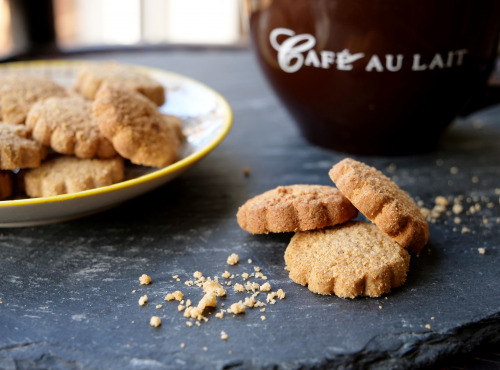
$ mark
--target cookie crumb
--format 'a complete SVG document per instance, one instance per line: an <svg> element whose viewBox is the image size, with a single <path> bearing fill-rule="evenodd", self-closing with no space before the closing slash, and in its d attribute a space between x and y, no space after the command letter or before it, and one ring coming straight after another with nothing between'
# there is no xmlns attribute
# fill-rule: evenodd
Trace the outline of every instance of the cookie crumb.
<svg viewBox="0 0 500 370"><path fill-rule="evenodd" d="M221 275L222 277L227 279L231 277L231 275L227 270Z"/></svg>
<svg viewBox="0 0 500 370"><path fill-rule="evenodd" d="M151 284L152 280L151 277L146 274L144 274L139 277L140 285L147 285Z"/></svg>
<svg viewBox="0 0 500 370"><path fill-rule="evenodd" d="M271 290L271 285L267 282L265 283L264 284L260 286L260 291L266 292Z"/></svg>
<svg viewBox="0 0 500 370"><path fill-rule="evenodd" d="M221 331L220 336L221 340L226 340L228 339L228 335L225 331Z"/></svg>
<svg viewBox="0 0 500 370"><path fill-rule="evenodd" d="M277 293L277 297L281 300L283 300L285 297L286 296L284 291L280 288L276 293Z"/></svg>
<svg viewBox="0 0 500 370"><path fill-rule="evenodd" d="M233 303L228 311L229 312L235 314L241 314L245 312L245 305L241 302L243 301L238 301L240 302Z"/></svg>
<svg viewBox="0 0 500 370"><path fill-rule="evenodd" d="M462 234L470 233L471 231L469 228L464 226L461 231Z"/></svg>
<svg viewBox="0 0 500 370"><path fill-rule="evenodd" d="M458 174L459 171L458 167L453 166L453 167L450 168L450 173L454 175L457 174Z"/></svg>
<svg viewBox="0 0 500 370"><path fill-rule="evenodd" d="M431 325L430 324L426 324L425 327L426 329L431 330Z"/></svg>
<svg viewBox="0 0 500 370"><path fill-rule="evenodd" d="M162 307L162 305L161 304L157 304L156 307L156 309L161 309Z"/></svg>
<svg viewBox="0 0 500 370"><path fill-rule="evenodd" d="M190 321L186 321L186 325L189 327L192 327L193 325L194 324Z"/></svg>
<svg viewBox="0 0 500 370"><path fill-rule="evenodd" d="M266 320L266 316L262 315L260 317L262 321L265 321Z"/></svg>
<svg viewBox="0 0 500 370"><path fill-rule="evenodd" d="M437 196L435 199L435 204L447 207L449 204L448 200L443 196Z"/></svg>
<svg viewBox="0 0 500 370"><path fill-rule="evenodd" d="M161 324L161 319L157 316L152 316L150 320L150 325L153 327L159 327Z"/></svg>
<svg viewBox="0 0 500 370"><path fill-rule="evenodd" d="M215 314L215 317L219 319L223 319L225 310L220 310L219 312Z"/></svg>
<svg viewBox="0 0 500 370"><path fill-rule="evenodd" d="M247 262L249 263L247 264L252 264L253 263L252 259L249 258Z"/></svg>
<svg viewBox="0 0 500 370"><path fill-rule="evenodd" d="M203 349L203 351L208 351L208 347L204 346Z"/></svg>
<svg viewBox="0 0 500 370"><path fill-rule="evenodd" d="M146 295L142 295L144 296L141 296L138 302L138 303L140 306L144 306L147 302L148 300L148 296Z"/></svg>
<svg viewBox="0 0 500 370"><path fill-rule="evenodd" d="M485 248L481 248L483 247L479 248L478 247L478 252L479 254L484 255L486 252Z"/></svg>
<svg viewBox="0 0 500 370"><path fill-rule="evenodd" d="M183 342L180 344L180 348L184 349L185 347L185 343Z"/></svg>
<svg viewBox="0 0 500 370"><path fill-rule="evenodd" d="M234 265L238 263L239 261L239 257L236 253L232 253L227 259L227 263L230 265Z"/></svg>
<svg viewBox="0 0 500 370"><path fill-rule="evenodd" d="M226 291L218 281L212 280L210 279L203 283L203 291L206 293L214 293L216 296L221 297L225 296L227 292Z"/></svg>
<svg viewBox="0 0 500 370"><path fill-rule="evenodd" d="M216 294L212 292L209 292L205 294L199 302L197 306L199 308L203 310L204 309L207 307L216 307L217 300L216 298Z"/></svg>

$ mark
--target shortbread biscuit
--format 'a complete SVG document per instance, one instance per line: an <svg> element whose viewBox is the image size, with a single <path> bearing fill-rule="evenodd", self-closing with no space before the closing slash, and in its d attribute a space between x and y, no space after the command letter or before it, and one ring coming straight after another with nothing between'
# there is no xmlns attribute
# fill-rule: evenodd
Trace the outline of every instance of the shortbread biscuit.
<svg viewBox="0 0 500 370"><path fill-rule="evenodd" d="M428 225L420 210L411 197L377 169L352 159L346 158L334 166L329 173L330 177L344 195L351 201L354 206L383 231L393 238L401 245L411 251L418 254L426 244L429 236Z"/></svg>
<svg viewBox="0 0 500 370"><path fill-rule="evenodd" d="M237 215L238 224L245 230L255 234L274 232L289 232L315 229L333 225L347 221L357 216L357 209L341 194L339 190L331 186L313 185L291 185L289 186L280 186L257 196L249 200L239 208Z"/></svg>
<svg viewBox="0 0 500 370"><path fill-rule="evenodd" d="M0 200L6 199L12 195L14 191L14 176L13 172L5 170L0 170Z"/></svg>
<svg viewBox="0 0 500 370"><path fill-rule="evenodd" d="M0 105L2 112L2 120L9 123L24 123L28 112L35 102L54 96L64 96L68 93L64 88L48 78L40 76L25 74L7 74L0 77Z"/></svg>
<svg viewBox="0 0 500 370"><path fill-rule="evenodd" d="M110 141L102 135L93 114L92 107L92 102L76 95L74 96L49 98L33 105L28 114L26 121L26 126L31 129L33 138L44 145L49 146L55 151L63 154L74 155L81 158L91 158L95 157L104 158L110 158L117 154Z"/></svg>
<svg viewBox="0 0 500 370"><path fill-rule="evenodd" d="M103 84L114 85L133 90L142 94L159 106L165 102L165 89L161 84L142 71L135 67L113 62L105 63L89 63L85 65L79 70L76 81L75 89L88 99L93 100L98 91Z"/></svg>
<svg viewBox="0 0 500 370"><path fill-rule="evenodd" d="M100 130L112 143L116 151L125 158L129 159L132 163L146 166L161 167L171 164L177 160L179 142L178 135L173 125L161 114L153 103L142 95L131 90L106 85L101 88L94 99L93 108Z"/></svg>
<svg viewBox="0 0 500 370"><path fill-rule="evenodd" d="M24 182L26 194L31 197L43 197L78 192L114 184L123 180L124 176L124 163L122 158L118 156L110 159L83 159L71 156L61 156L49 160L43 163L40 167L26 171L24 177Z"/></svg>
<svg viewBox="0 0 500 370"><path fill-rule="evenodd" d="M378 297L394 288L398 287L404 284L409 267L410 257L406 250L371 223L363 222L349 222L345 224L319 230L299 232L293 236L285 252L285 262L291 279L298 284L307 285L312 292L320 294L333 294L345 298L352 298L360 296Z"/></svg>
<svg viewBox="0 0 500 370"><path fill-rule="evenodd" d="M46 149L39 143L31 139L30 130L23 125L13 124L0 122L0 169L7 170L14 170L20 168L27 168L38 167L47 154Z"/></svg>

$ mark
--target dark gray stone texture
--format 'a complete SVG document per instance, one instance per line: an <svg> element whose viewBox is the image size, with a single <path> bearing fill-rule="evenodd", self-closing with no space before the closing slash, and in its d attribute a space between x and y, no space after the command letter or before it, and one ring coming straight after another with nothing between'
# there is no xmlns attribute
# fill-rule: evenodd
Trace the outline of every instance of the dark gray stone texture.
<svg viewBox="0 0 500 370"><path fill-rule="evenodd" d="M292 234L252 236L239 228L235 217L238 207L252 196L276 186L299 183L331 184L327 170L346 155L312 146L303 139L266 84L249 51L189 51L121 53L84 56L96 59L113 59L167 69L201 80L224 94L234 109L234 127L222 144L192 169L159 189L100 214L60 224L0 230L0 369L106 369L297 368L417 368L500 339L499 196L500 180L500 106L456 122L445 135L441 146L435 153L403 157L355 157L391 175L400 186L431 209L436 196L464 197L464 209L479 202L481 209L473 214L461 214L462 225L454 224L454 215L444 215L430 226L430 242L419 258L413 255L406 285L381 298L344 299L316 295L290 281L284 268L283 253ZM162 301L166 293L179 289L195 302L203 295L199 288L183 285L197 269L207 276L219 275L226 270L236 273L251 272L248 258L263 269L274 289L283 288L287 299L267 306L265 314L254 309L234 318L230 314L220 321L211 314L209 322L188 328L175 303ZM138 277L145 272L154 279L151 286L139 286ZM227 266L226 257L237 252L241 262L236 266ZM149 327L149 319L153 314L162 317L161 328ZM224 301L227 305L246 296L230 292ZM149 295L149 304L141 308L137 303L141 294ZM220 340L220 331L228 332L229 340ZM472 232L461 234L462 226L467 226ZM243 168L249 166L250 176L243 175ZM453 166L459 170L454 175L449 171ZM485 248L485 255L478 253L478 248ZM171 277L179 274L180 283Z"/></svg>

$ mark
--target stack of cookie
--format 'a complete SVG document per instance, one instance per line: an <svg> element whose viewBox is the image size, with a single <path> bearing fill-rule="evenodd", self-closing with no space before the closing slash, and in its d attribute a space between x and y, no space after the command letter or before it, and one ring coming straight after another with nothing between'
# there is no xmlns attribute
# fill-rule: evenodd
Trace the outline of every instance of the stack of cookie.
<svg viewBox="0 0 500 370"><path fill-rule="evenodd" d="M167 166L177 160L179 146L183 138L180 118L162 114L157 108L165 102L165 91L162 85L138 69L112 62L104 63L88 63L79 69L73 90L66 89L48 78L30 74L8 73L0 76L0 161L0 200L12 195L16 183L31 197L42 197L82 191L119 182L124 179L124 159L136 165L159 167Z"/></svg>
<svg viewBox="0 0 500 370"><path fill-rule="evenodd" d="M360 296L378 297L394 288L404 284L409 267L410 257L408 251L418 254L426 244L429 236L427 222L411 197L377 169L352 159L347 158L333 166L329 173L332 180L337 186L301 185L281 186L250 199L238 209L237 218L239 226L254 234L274 232L295 232L285 252L285 262L291 279L318 294L334 294L340 297L349 298ZM353 219L357 216L359 209L372 223Z"/></svg>

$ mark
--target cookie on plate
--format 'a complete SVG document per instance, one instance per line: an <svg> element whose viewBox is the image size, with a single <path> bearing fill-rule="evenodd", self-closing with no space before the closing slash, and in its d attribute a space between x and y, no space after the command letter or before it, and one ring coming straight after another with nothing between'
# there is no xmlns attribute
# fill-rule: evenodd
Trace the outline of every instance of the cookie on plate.
<svg viewBox="0 0 500 370"><path fill-rule="evenodd" d="M110 159L83 159L71 156L60 156L46 161L38 168L27 170L24 175L24 184L26 194L31 197L44 197L78 192L114 184L123 180L124 176L124 163L122 158L118 156Z"/></svg>
<svg viewBox="0 0 500 370"><path fill-rule="evenodd" d="M98 92L93 103L93 111L96 117L100 130L112 143L116 151L123 157L129 159L132 163L146 166L161 167L174 163L177 159L179 144L178 134L173 124L160 113L155 104L141 94L131 90L105 84Z"/></svg>
<svg viewBox="0 0 500 370"><path fill-rule="evenodd" d="M13 172L4 170L0 170L0 200L6 199L12 195L14 191L14 176Z"/></svg>
<svg viewBox="0 0 500 370"><path fill-rule="evenodd" d="M345 298L352 298L360 296L378 297L394 288L398 287L404 284L409 267L410 257L407 251L391 238L370 223L357 221L319 230L299 232L293 236L285 252L285 262L291 279L298 284L307 285L309 290L315 293L327 295L332 294Z"/></svg>
<svg viewBox="0 0 500 370"><path fill-rule="evenodd" d="M76 81L75 89L88 99L93 100L99 89L104 84L120 86L140 93L148 98L160 107L165 101L165 89L161 84L139 69L139 68L114 62L108 62L104 63L90 63L86 64L79 70Z"/></svg>
<svg viewBox="0 0 500 370"><path fill-rule="evenodd" d="M47 154L46 149L39 143L31 139L30 131L25 125L13 124L0 122L0 169L7 170L14 170L20 168L29 168L38 167Z"/></svg>
<svg viewBox="0 0 500 370"><path fill-rule="evenodd" d="M331 186L313 185L292 185L288 186L280 186L259 195L249 200L238 209L237 220L240 227L249 232L255 234L274 232L289 232L321 228L345 222L356 216L358 212L348 200L341 194L339 190Z"/></svg>
<svg viewBox="0 0 500 370"><path fill-rule="evenodd" d="M66 97L54 97L35 103L29 112L26 121L26 126L31 129L33 138L42 144L50 147L55 151L63 154L74 155L81 158L91 158L95 157L104 158L109 158L115 156L116 152L109 140L102 135L93 114L92 107L92 102L80 96L75 95Z"/></svg>
<svg viewBox="0 0 500 370"><path fill-rule="evenodd" d="M429 234L427 221L411 197L391 180L375 168L347 157L332 167L329 173L331 178L338 188L351 202L356 208L388 235L393 238L401 245L411 251L418 254L428 241Z"/></svg>
<svg viewBox="0 0 500 370"><path fill-rule="evenodd" d="M48 78L40 76L25 74L8 74L0 76L0 105L2 112L1 114L3 121L10 123L24 123L28 112L34 103L52 96L64 96L68 93L64 88Z"/></svg>

